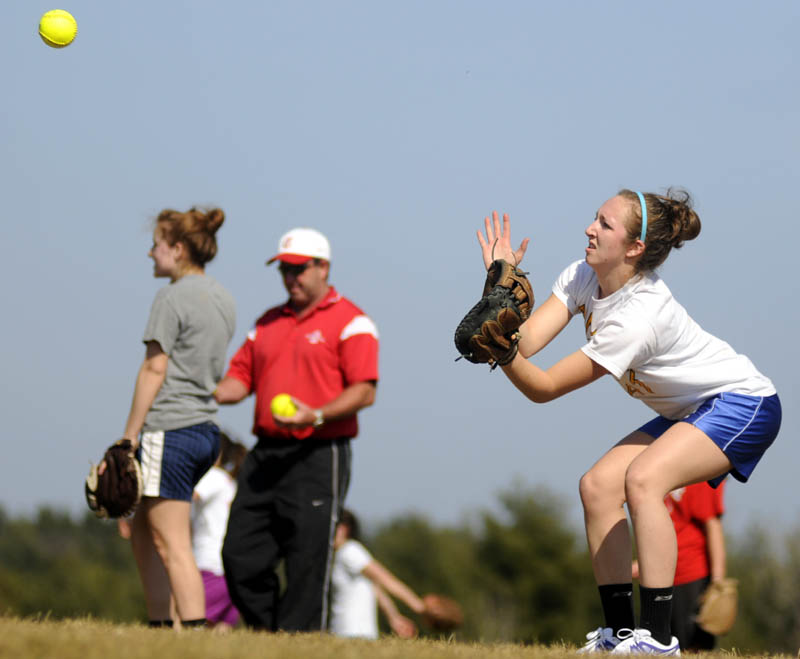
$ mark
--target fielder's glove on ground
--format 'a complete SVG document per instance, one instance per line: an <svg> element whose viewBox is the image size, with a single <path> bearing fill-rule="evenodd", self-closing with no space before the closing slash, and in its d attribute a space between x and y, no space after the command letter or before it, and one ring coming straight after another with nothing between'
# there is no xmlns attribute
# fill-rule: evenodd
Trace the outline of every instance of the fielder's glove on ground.
<svg viewBox="0 0 800 659"><path fill-rule="evenodd" d="M701 604L697 619L697 623L699 627L710 634L717 636L725 634L731 630L736 620L738 605L738 582L734 579L727 578L717 581L711 582L701 597Z"/></svg>
<svg viewBox="0 0 800 659"><path fill-rule="evenodd" d="M426 625L430 628L437 631L451 631L459 627L463 622L463 614L461 608L458 603L451 599L437 594L428 594L423 597L423 602L425 606L422 617Z"/></svg>
<svg viewBox="0 0 800 659"><path fill-rule="evenodd" d="M85 483L85 494L88 506L99 518L114 518L126 516L133 512L142 497L143 481L140 464L136 458L131 441L124 438L108 448L103 457L106 466L102 474L98 474L98 465L92 465Z"/></svg>
<svg viewBox="0 0 800 659"><path fill-rule="evenodd" d="M519 337L518 329L530 315L534 304L534 295L530 284L524 272L502 259L493 261L488 271L482 299L468 312L455 331L455 345L461 356L473 363L491 363L493 368L497 365L504 365L510 363L516 354Z"/></svg>

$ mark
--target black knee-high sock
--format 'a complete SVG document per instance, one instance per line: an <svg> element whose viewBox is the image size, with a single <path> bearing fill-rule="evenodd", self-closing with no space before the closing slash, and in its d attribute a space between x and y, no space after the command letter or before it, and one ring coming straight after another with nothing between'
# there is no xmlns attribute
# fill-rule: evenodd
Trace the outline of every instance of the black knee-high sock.
<svg viewBox="0 0 800 659"><path fill-rule="evenodd" d="M672 638L670 622L671 616L673 588L647 588L640 585L639 589L641 602L641 618L639 627L649 630L653 638L659 642L666 645L670 644Z"/></svg>
<svg viewBox="0 0 800 659"><path fill-rule="evenodd" d="M605 626L611 628L615 634L622 628L633 628L635 624L633 605L633 583L620 584L600 585L598 587L605 620Z"/></svg>

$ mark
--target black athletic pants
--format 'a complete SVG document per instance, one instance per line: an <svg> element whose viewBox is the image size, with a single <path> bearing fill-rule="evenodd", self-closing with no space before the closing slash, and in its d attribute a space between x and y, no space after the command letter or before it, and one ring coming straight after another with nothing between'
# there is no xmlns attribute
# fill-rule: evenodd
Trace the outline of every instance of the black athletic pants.
<svg viewBox="0 0 800 659"><path fill-rule="evenodd" d="M702 629L697 625L696 620L700 605L700 597L710 583L710 576L701 579L674 587L673 592L671 628L673 635L677 637L680 643L681 650L697 651L702 650L714 650L716 638Z"/></svg>
<svg viewBox="0 0 800 659"><path fill-rule="evenodd" d="M330 575L333 556L333 538L349 482L351 457L349 439L325 440L294 440L261 438L245 459L238 478L237 494L232 504L222 553L226 579L232 600L248 626L262 630L308 631L327 629ZM282 558L285 570L285 591L275 570Z"/></svg>

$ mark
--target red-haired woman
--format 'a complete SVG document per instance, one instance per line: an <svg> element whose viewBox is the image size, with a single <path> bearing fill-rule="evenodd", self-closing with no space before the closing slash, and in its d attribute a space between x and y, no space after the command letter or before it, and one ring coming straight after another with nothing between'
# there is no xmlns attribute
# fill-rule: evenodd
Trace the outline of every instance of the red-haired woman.
<svg viewBox="0 0 800 659"><path fill-rule="evenodd" d="M134 395L123 435L136 445L144 476L144 496L133 518L131 542L144 589L150 626L171 626L170 592L183 627L205 626L205 605L203 583L193 556L190 527L190 508L194 486L217 459L220 443L213 392L224 371L227 348L235 328L235 302L224 286L205 273L205 266L217 253L216 233L225 219L222 209L201 210L193 208L185 212L164 209L156 218L150 255L154 263L154 276L170 279L170 283L157 292L143 336L146 352L136 380Z"/></svg>

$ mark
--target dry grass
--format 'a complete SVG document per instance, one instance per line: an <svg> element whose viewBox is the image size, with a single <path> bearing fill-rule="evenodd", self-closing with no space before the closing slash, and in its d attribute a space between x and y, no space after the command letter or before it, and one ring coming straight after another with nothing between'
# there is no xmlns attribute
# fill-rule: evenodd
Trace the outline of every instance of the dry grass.
<svg viewBox="0 0 800 659"><path fill-rule="evenodd" d="M269 634L238 630L222 636L208 631L190 631L152 630L140 625L122 625L88 619L63 621L35 620L0 616L0 657L78 659L164 659L190 657L194 659L241 659L245 657L279 657L283 659L405 659L410 656L416 659L557 659L575 656L575 647L562 645L547 646L504 644L463 643L446 639L438 640L420 639L408 641L388 637L377 641L347 640L319 634ZM791 655L740 655L734 652L718 652L704 655L704 659L718 659L745 656L749 657L768 656L789 658Z"/></svg>

